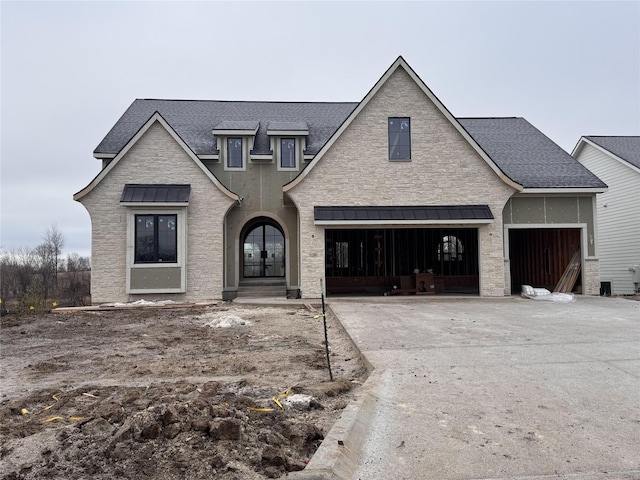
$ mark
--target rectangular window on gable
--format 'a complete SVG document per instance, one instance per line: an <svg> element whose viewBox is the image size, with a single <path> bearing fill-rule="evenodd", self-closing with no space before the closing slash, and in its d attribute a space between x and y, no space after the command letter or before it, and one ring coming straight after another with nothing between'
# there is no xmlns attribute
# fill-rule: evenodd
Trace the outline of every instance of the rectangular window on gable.
<svg viewBox="0 0 640 480"><path fill-rule="evenodd" d="M296 143L295 138L282 138L280 142L280 168L296 168Z"/></svg>
<svg viewBox="0 0 640 480"><path fill-rule="evenodd" d="M227 138L227 168L243 168L243 151L242 138Z"/></svg>
<svg viewBox="0 0 640 480"><path fill-rule="evenodd" d="M389 160L411 160L411 144L410 121L410 117L389 117L388 122Z"/></svg>
<svg viewBox="0 0 640 480"><path fill-rule="evenodd" d="M135 263L158 263L162 262L173 263L177 263L177 215L173 214L167 215L143 214L145 215L135 215Z"/></svg>

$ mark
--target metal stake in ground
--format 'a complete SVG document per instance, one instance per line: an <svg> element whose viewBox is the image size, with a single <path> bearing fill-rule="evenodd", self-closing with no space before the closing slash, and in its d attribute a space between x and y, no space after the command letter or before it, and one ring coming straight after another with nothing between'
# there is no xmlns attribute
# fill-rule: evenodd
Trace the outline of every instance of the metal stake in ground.
<svg viewBox="0 0 640 480"><path fill-rule="evenodd" d="M330 380L333 381L333 377L331 368L329 350L329 345L328 338L326 317L324 292L322 279L320 280L321 286L322 313L322 315L324 328L325 346L326 355L328 368L329 372Z"/></svg>

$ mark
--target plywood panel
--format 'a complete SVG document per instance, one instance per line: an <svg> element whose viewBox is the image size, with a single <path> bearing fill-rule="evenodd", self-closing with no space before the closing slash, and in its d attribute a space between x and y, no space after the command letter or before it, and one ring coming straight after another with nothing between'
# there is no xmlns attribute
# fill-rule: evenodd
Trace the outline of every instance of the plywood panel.
<svg viewBox="0 0 640 480"><path fill-rule="evenodd" d="M517 293L523 284L545 288L552 290L559 280L570 261L571 257L580 244L580 229L510 229L509 234L509 253L511 272L512 292ZM581 284L579 279L577 285Z"/></svg>

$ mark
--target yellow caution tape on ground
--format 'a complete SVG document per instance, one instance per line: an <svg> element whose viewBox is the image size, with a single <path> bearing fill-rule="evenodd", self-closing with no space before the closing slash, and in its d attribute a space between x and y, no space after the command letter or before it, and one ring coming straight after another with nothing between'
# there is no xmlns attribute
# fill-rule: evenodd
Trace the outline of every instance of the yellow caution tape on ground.
<svg viewBox="0 0 640 480"><path fill-rule="evenodd" d="M69 417L68 420L75 421L80 421L85 419L85 417L77 417L73 416L75 417Z"/></svg>
<svg viewBox="0 0 640 480"><path fill-rule="evenodd" d="M47 423L58 420L62 420L64 418L60 416L53 416L55 417L51 417L41 421L43 422L41 423Z"/></svg>
<svg viewBox="0 0 640 480"><path fill-rule="evenodd" d="M292 387L289 387L286 391L278 395L279 398L286 398L290 393L292 389Z"/></svg>
<svg viewBox="0 0 640 480"><path fill-rule="evenodd" d="M289 387L287 390L275 396L273 396L271 400L279 407L280 411L284 411L284 408L279 399L283 399L287 397L291 393L292 387ZM276 410L273 408L263 407L248 407L249 411L264 412L272 412Z"/></svg>
<svg viewBox="0 0 640 480"><path fill-rule="evenodd" d="M316 319L320 318L326 315L324 314L318 314L316 315L312 318Z"/></svg>
<svg viewBox="0 0 640 480"><path fill-rule="evenodd" d="M280 411L284 411L284 408L277 398L274 396L273 398L272 396L272 401L278 405L278 407L282 410Z"/></svg>

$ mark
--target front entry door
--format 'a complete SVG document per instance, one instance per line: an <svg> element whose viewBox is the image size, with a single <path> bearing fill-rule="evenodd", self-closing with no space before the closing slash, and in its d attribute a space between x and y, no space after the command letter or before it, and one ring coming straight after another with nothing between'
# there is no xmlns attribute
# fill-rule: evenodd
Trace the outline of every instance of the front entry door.
<svg viewBox="0 0 640 480"><path fill-rule="evenodd" d="M265 277L285 277L285 248L283 234L277 228L270 224L264 223L251 229L244 238L244 259L243 275L246 278Z"/></svg>

